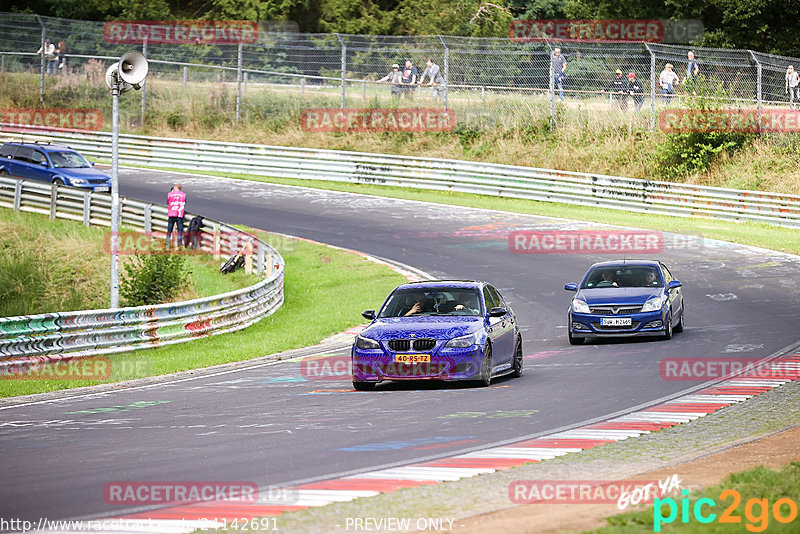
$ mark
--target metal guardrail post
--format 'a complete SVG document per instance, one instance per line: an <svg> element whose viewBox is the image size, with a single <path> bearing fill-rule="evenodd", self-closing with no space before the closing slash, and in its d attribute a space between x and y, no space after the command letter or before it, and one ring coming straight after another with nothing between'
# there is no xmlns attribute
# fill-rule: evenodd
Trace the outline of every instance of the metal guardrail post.
<svg viewBox="0 0 800 534"><path fill-rule="evenodd" d="M248 83L248 73L244 71L243 76L243 85L242 92L243 96L246 96Z"/></svg>
<svg viewBox="0 0 800 534"><path fill-rule="evenodd" d="M654 53L649 44L645 43L643 44L650 54L650 75L651 85L650 89L651 103L650 132L654 131L656 114L655 108L656 90L656 58Z"/></svg>
<svg viewBox="0 0 800 534"><path fill-rule="evenodd" d="M256 268L258 273L263 273L265 268L264 261L265 263L265 252L263 243L259 241L257 247L257 259Z"/></svg>
<svg viewBox="0 0 800 534"><path fill-rule="evenodd" d="M439 35L440 42L441 42L444 48L444 109L447 110L448 108L448 98L449 76L449 48L446 43L443 37Z"/></svg>
<svg viewBox="0 0 800 534"><path fill-rule="evenodd" d="M245 266L244 264L245 273L249 275L252 273L253 265L253 252L254 252L252 240L251 238L247 238L245 248Z"/></svg>
<svg viewBox="0 0 800 534"><path fill-rule="evenodd" d="M365 101L366 101L366 89L367 85L366 81L363 81L362 84L362 100Z"/></svg>
<svg viewBox="0 0 800 534"><path fill-rule="evenodd" d="M243 44L241 41L238 43L237 62L237 87L236 106L235 119L238 123L240 119L240 111L242 96L242 62L243 48Z"/></svg>
<svg viewBox="0 0 800 534"><path fill-rule="evenodd" d="M189 67L185 66L183 68L183 88L185 88L187 87L188 77L188 68Z"/></svg>
<svg viewBox="0 0 800 534"><path fill-rule="evenodd" d="M144 221L144 232L149 235L152 231L152 205L148 203L149 204L145 204L143 217Z"/></svg>
<svg viewBox="0 0 800 534"><path fill-rule="evenodd" d="M54 221L56 217L57 207L58 186L52 183L51 187L50 204L50 208L49 219Z"/></svg>
<svg viewBox="0 0 800 534"><path fill-rule="evenodd" d="M17 212L20 211L22 191L22 181L18 179L15 183L14 190L13 211Z"/></svg>
<svg viewBox="0 0 800 534"><path fill-rule="evenodd" d="M306 78L304 77L300 79L300 89L301 95L304 95L305 90Z"/></svg>
<svg viewBox="0 0 800 534"><path fill-rule="evenodd" d="M220 230L219 225L215 223L212 225L213 235L213 256L214 260L220 260L221 256L220 251Z"/></svg>
<svg viewBox="0 0 800 534"><path fill-rule="evenodd" d="M341 109L345 109L346 105L346 51L347 49L345 44L340 35L337 32L336 35L342 47L341 52Z"/></svg>
<svg viewBox="0 0 800 534"><path fill-rule="evenodd" d="M91 192L87 191L83 193L83 224L86 226L90 226L91 216Z"/></svg>
<svg viewBox="0 0 800 534"><path fill-rule="evenodd" d="M274 256L272 253L268 253L270 254L267 254L267 263L266 276L268 277L272 276L274 269Z"/></svg>
<svg viewBox="0 0 800 534"><path fill-rule="evenodd" d="M5 54L1 55L0 56L0 75L5 75L5 58L6 58Z"/></svg>

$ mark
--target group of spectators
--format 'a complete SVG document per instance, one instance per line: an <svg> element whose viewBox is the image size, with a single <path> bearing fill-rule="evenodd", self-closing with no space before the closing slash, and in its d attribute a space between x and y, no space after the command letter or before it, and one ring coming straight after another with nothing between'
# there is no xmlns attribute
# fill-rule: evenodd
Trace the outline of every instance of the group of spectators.
<svg viewBox="0 0 800 534"><path fill-rule="evenodd" d="M38 49L37 54L44 55L46 66L46 73L49 75L56 75L60 72L67 72L67 48L64 41L59 41L57 48L49 39L45 39L43 46Z"/></svg>
<svg viewBox="0 0 800 534"><path fill-rule="evenodd" d="M392 98L399 99L401 96L407 98L412 98L416 87L423 84L426 77L428 77L429 81L428 85L432 87L432 95L434 99L440 99L444 97L445 82L439 67L430 56L426 62L426 68L420 77L418 68L414 66L412 60L409 59L405 61L405 66L401 71L400 64L392 64L392 71L377 82L389 82Z"/></svg>

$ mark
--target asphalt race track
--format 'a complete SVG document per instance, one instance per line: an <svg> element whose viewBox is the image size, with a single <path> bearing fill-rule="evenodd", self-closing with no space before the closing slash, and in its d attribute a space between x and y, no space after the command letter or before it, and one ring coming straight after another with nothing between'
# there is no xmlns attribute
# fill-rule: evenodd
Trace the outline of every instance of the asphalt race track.
<svg viewBox="0 0 800 534"><path fill-rule="evenodd" d="M188 196L187 210L223 221L304 237L413 265L438 277L484 279L495 284L517 313L524 340L525 371L522 379L499 379L488 390L449 384L383 384L374 392L354 393L349 380L308 380L297 361L264 364L240 371L0 410L0 466L4 482L0 487L0 516L34 520L116 515L134 511L104 504L103 485L115 481L252 481L262 487L283 485L459 453L576 424L670 396L700 382L662 380L658 362L667 357L766 357L796 342L800 299L800 271L798 261L789 256L699 240L668 242L659 257L683 283L688 312L686 330L669 340L602 341L574 347L567 343L565 321L572 294L563 290L564 282L577 281L591 262L617 257L568 254L514 254L508 250L507 232L516 229L574 229L598 227L577 222L226 179L181 176L168 172L124 169L121 174L121 195L162 203L172 182L181 181Z"/></svg>

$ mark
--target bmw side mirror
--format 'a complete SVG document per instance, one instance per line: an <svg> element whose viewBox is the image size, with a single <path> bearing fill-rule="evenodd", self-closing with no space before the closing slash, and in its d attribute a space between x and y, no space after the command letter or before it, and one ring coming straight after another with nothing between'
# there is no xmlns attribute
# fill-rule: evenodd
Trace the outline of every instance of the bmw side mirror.
<svg viewBox="0 0 800 534"><path fill-rule="evenodd" d="M682 287L682 283L680 281L674 280L670 282L669 282L667 287L669 291L677 288Z"/></svg>
<svg viewBox="0 0 800 534"><path fill-rule="evenodd" d="M366 311L362 312L362 316L366 319L370 320L374 320L376 318L375 311L373 310L364 310Z"/></svg>
<svg viewBox="0 0 800 534"><path fill-rule="evenodd" d="M494 307L490 310L489 315L491 317L502 317L506 315L508 313L506 309L502 307Z"/></svg>
<svg viewBox="0 0 800 534"><path fill-rule="evenodd" d="M576 292L578 291L578 288L577 283L566 283L564 287L565 290Z"/></svg>

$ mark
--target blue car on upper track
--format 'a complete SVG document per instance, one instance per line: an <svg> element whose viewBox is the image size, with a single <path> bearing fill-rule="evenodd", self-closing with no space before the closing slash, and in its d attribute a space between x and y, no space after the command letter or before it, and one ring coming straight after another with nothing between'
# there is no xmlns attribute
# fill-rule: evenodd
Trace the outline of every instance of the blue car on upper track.
<svg viewBox="0 0 800 534"><path fill-rule="evenodd" d="M591 266L580 284L569 283L564 286L565 290L577 292L568 310L568 337L571 344L578 345L588 338L632 336L661 336L669 340L674 332L683 332L685 307L681 289L682 285L662 262L650 260L628 260L597 263Z"/></svg>
<svg viewBox="0 0 800 534"><path fill-rule="evenodd" d="M8 175L19 178L37 180L58 185L64 185L97 192L109 192L111 187L111 177L101 170L94 168L94 164L88 161L81 155L68 147L42 143L23 143L7 142L0 147L0 175Z"/></svg>
<svg viewBox="0 0 800 534"><path fill-rule="evenodd" d="M514 313L497 290L489 283L470 281L426 281L400 285L390 294L377 314L371 309L361 315L372 321L356 338L352 348L352 380L356 390L367 390L384 380L421 379L448 380L473 380L487 387L494 377L507 374L519 377L522 371L522 340Z"/></svg>

